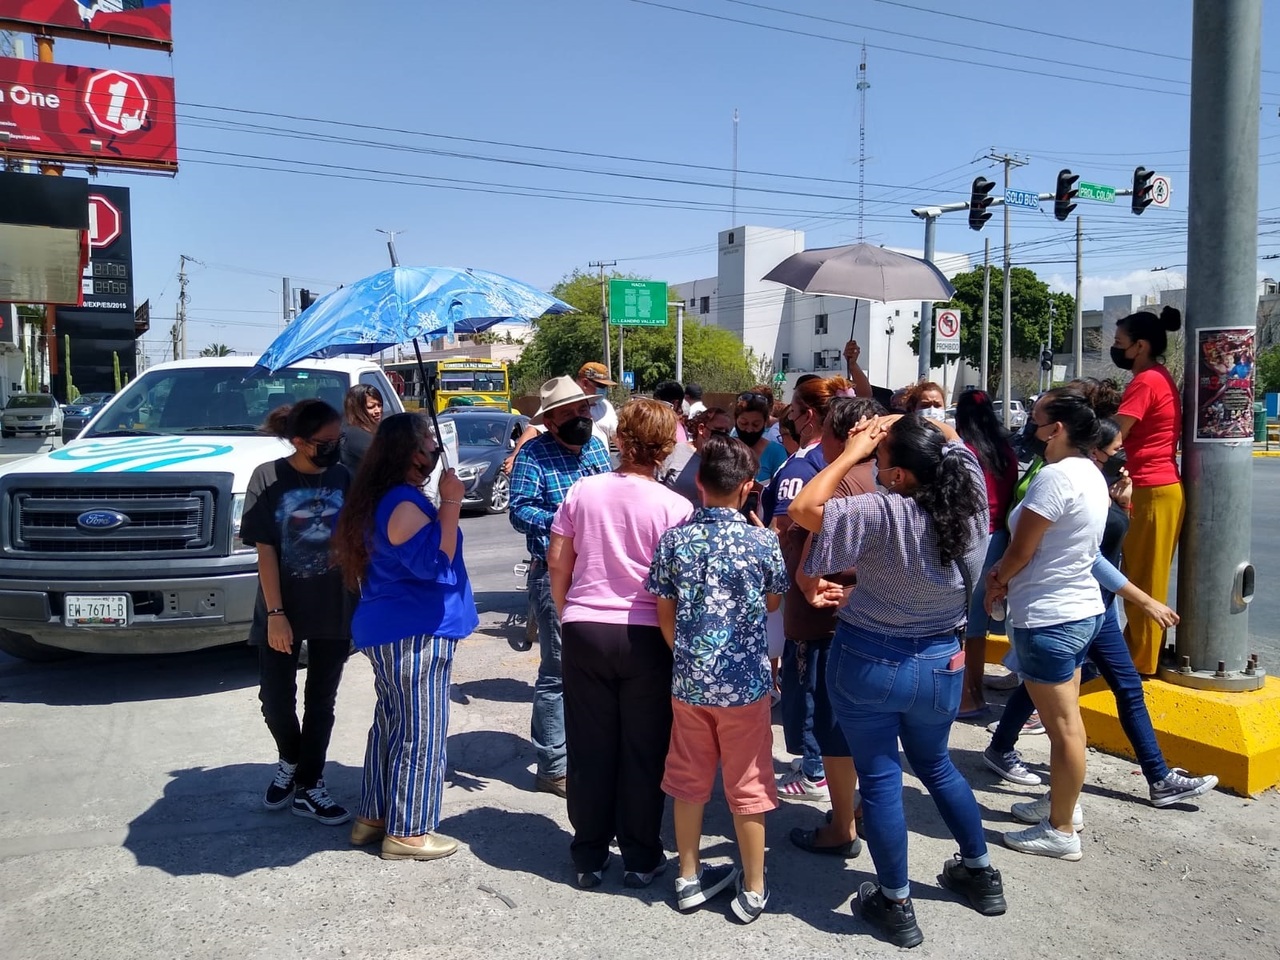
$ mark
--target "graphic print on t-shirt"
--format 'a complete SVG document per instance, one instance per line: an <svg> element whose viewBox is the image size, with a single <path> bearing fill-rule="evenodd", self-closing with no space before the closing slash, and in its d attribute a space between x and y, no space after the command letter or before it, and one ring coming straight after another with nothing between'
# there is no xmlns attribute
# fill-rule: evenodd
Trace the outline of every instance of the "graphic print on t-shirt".
<svg viewBox="0 0 1280 960"><path fill-rule="evenodd" d="M325 487L313 489L303 487L286 491L281 495L276 518L281 534L281 565L290 577L300 578L322 576L330 570L330 542L343 499L341 491Z"/></svg>

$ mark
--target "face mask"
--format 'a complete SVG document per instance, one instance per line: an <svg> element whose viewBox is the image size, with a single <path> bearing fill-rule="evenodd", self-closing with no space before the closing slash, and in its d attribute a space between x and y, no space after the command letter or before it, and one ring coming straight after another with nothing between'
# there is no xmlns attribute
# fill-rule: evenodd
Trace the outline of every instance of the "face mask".
<svg viewBox="0 0 1280 960"><path fill-rule="evenodd" d="M927 407L918 411L921 416L925 419L939 421L946 420L945 409L937 407Z"/></svg>
<svg viewBox="0 0 1280 960"><path fill-rule="evenodd" d="M598 397L607 397L609 393L609 388L605 387L597 387L594 394Z"/></svg>
<svg viewBox="0 0 1280 960"><path fill-rule="evenodd" d="M754 447L760 440L763 436L763 431L744 431L740 429L737 432L738 438L749 447Z"/></svg>
<svg viewBox="0 0 1280 960"><path fill-rule="evenodd" d="M1110 357L1114 365L1123 370L1132 370L1135 363L1135 359L1126 357L1126 350L1117 346L1110 347Z"/></svg>
<svg viewBox="0 0 1280 960"><path fill-rule="evenodd" d="M314 452L310 454L308 458L317 468L326 469L335 465L339 462L341 455L341 443L338 439L331 441L326 441L315 444Z"/></svg>
<svg viewBox="0 0 1280 960"><path fill-rule="evenodd" d="M574 446L580 446L585 444L591 439L593 431L593 420L588 417L576 417L558 425L555 429L555 435L565 443Z"/></svg>
<svg viewBox="0 0 1280 960"><path fill-rule="evenodd" d="M1028 420L1023 429L1021 437L1021 447L1027 454L1044 458L1047 446L1046 442L1038 438L1037 433L1038 428L1033 421Z"/></svg>
<svg viewBox="0 0 1280 960"><path fill-rule="evenodd" d="M1127 452L1122 448L1111 454L1107 461L1101 465L1101 470L1108 485L1112 485L1120 480L1120 471L1127 465Z"/></svg>

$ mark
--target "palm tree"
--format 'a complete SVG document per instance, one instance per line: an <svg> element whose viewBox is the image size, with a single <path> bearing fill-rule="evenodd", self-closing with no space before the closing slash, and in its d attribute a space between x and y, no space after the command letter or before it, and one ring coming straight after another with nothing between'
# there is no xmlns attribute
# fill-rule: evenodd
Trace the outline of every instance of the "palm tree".
<svg viewBox="0 0 1280 960"><path fill-rule="evenodd" d="M233 351L226 344L214 342L209 345L200 351L199 357L224 357L233 355Z"/></svg>

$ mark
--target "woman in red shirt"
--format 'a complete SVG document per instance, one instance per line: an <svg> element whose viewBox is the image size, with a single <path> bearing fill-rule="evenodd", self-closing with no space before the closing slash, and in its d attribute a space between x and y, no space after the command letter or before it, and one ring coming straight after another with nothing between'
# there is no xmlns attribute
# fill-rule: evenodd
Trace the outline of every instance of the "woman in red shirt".
<svg viewBox="0 0 1280 960"><path fill-rule="evenodd" d="M1167 346L1168 332L1179 330L1182 317L1177 309L1166 305L1158 315L1143 311L1118 320L1111 358L1119 368L1133 371L1134 377L1126 389L1116 419L1122 430L1128 470L1133 482L1131 526L1124 543L1124 568L1131 582L1162 604L1167 601L1170 570L1184 515L1184 497L1176 458L1182 420L1180 389L1162 362ZM1161 627L1126 600L1126 639L1139 674L1155 675L1165 636Z"/></svg>

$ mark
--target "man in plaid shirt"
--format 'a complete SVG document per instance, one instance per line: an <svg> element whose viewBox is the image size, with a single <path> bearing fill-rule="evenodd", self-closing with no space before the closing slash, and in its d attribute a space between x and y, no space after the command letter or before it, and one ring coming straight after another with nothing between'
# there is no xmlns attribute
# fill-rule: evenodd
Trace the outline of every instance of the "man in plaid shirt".
<svg viewBox="0 0 1280 960"><path fill-rule="evenodd" d="M566 754L562 688L560 620L551 595L546 559L552 520L572 483L583 477L611 470L607 447L593 432L590 400L571 377L559 377L546 382L541 389L541 405L531 422L546 425L546 432L524 444L516 456L511 477L509 517L514 528L525 535L532 562L529 585L535 599L541 658L535 689L530 736L537 754L536 790L566 796Z"/></svg>

